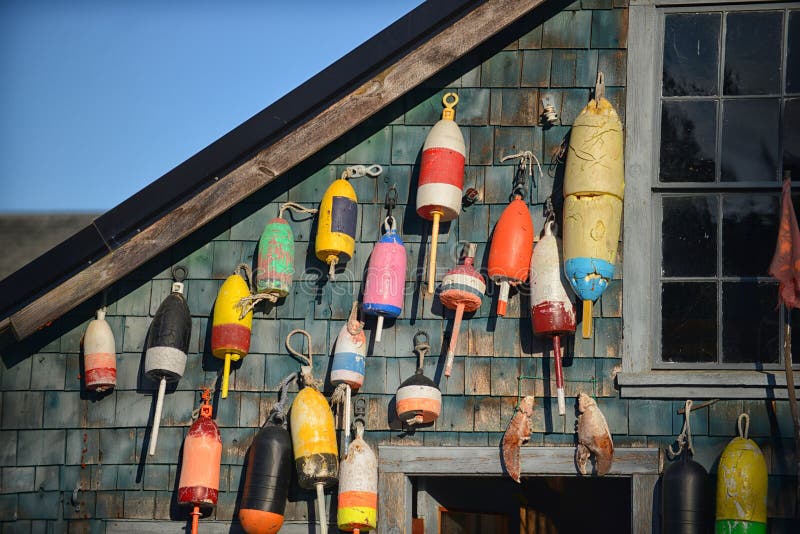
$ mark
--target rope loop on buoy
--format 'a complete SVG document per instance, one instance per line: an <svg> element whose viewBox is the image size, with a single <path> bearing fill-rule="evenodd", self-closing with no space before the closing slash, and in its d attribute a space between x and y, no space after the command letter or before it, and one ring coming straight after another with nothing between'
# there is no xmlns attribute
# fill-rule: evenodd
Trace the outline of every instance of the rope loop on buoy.
<svg viewBox="0 0 800 534"><path fill-rule="evenodd" d="M283 214L287 209L295 212L296 213L301 213L314 214L318 213L318 209L312 208L307 208L297 203L293 202L287 202L282 204L281 205L279 211L279 217L283 219Z"/></svg>
<svg viewBox="0 0 800 534"><path fill-rule="evenodd" d="M512 192L510 198L513 199L514 195L518 195L523 199L527 192L524 178L526 170L531 179L533 186L536 187L536 182L533 170L533 163L535 162L541 176L543 176L543 171L540 163L537 157L529 149L518 153L501 157L501 163L513 159L519 159L518 169L514 181Z"/></svg>
<svg viewBox="0 0 800 534"><path fill-rule="evenodd" d="M277 296L270 293L258 293L255 286L250 266L244 263L239 263L232 274L239 274L244 271L244 277L247 283L250 294L240 299L235 305L239 312L239 320L241 320L247 315L252 312L257 304L265 300L273 303L277 301Z"/></svg>
<svg viewBox="0 0 800 534"><path fill-rule="evenodd" d="M670 444L667 451L671 460L677 457L682 453L684 449L688 450L691 455L695 455L694 451L691 433L690 422L690 416L693 403L691 399L687 399L685 403L684 414L684 423L681 432L676 439L678 447L677 451L673 449L672 445Z"/></svg>
<svg viewBox="0 0 800 534"><path fill-rule="evenodd" d="M396 221L394 217L395 216L389 215L384 220L384 228L387 233L394 231L396 231Z"/></svg>
<svg viewBox="0 0 800 534"><path fill-rule="evenodd" d="M306 330L300 329L295 329L288 333L285 342L287 348L291 354L301 361L304 365L301 366L300 376L303 383L307 386L318 390L321 383L313 377L313 370L312 341L311 336ZM290 339L296 332L306 336L308 347L308 356L297 351L291 346Z"/></svg>
<svg viewBox="0 0 800 534"><path fill-rule="evenodd" d="M739 415L737 422L739 436L744 439L748 439L749 427L750 422L748 413L743 413ZM743 429L742 422L743 418L745 422Z"/></svg>
<svg viewBox="0 0 800 534"><path fill-rule="evenodd" d="M352 303L350 315L348 317L347 326L347 330L349 334L355 336L363 331L364 323L358 320L358 309L359 303L357 300Z"/></svg>
<svg viewBox="0 0 800 534"><path fill-rule="evenodd" d="M355 433L356 439L360 439L363 440L363 436L365 431L365 425L364 421L357 417L354 422Z"/></svg>
<svg viewBox="0 0 800 534"><path fill-rule="evenodd" d="M285 377L280 383L278 387L279 391L278 395L279 399L277 403L273 406L267 419L268 422L276 426L281 426L286 428L287 422L286 411L287 413L286 405L288 398L287 394L289 385L298 378L298 372L293 372Z"/></svg>
<svg viewBox="0 0 800 534"><path fill-rule="evenodd" d="M417 353L419 358L419 368L423 367L424 358L431 349L429 342L429 337L427 332L423 330L418 330L413 339L415 344L413 351Z"/></svg>

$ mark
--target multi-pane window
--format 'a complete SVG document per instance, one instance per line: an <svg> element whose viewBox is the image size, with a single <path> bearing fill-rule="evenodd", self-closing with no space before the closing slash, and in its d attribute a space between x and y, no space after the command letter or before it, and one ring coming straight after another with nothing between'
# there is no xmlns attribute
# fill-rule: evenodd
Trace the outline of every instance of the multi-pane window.
<svg viewBox="0 0 800 534"><path fill-rule="evenodd" d="M658 333L655 367L753 367L753 363L776 367L781 361L783 315L777 307L777 286L767 273L777 234L780 183L784 172L790 172L800 194L800 9L788 4L783 7L721 8L690 12L667 11L662 14L663 32L657 175L653 188L654 210L659 236L653 245L657 259L655 321ZM800 344L795 343L795 362L800 354Z"/></svg>

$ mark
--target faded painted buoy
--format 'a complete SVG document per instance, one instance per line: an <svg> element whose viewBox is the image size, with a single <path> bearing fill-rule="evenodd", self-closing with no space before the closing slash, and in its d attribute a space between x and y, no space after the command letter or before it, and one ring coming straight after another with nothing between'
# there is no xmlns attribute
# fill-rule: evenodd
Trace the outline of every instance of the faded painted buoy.
<svg viewBox="0 0 800 534"><path fill-rule="evenodd" d="M433 294L435 286L437 246L440 221L450 221L456 219L461 212L462 193L464 182L464 170L466 149L463 136L458 126L454 121L455 113L454 109L459 99L456 93L446 93L443 98L444 109L440 120L433 126L426 138L422 152L416 203L416 210L419 216L432 222L431 250L429 268L428 293Z"/></svg>
<svg viewBox="0 0 800 534"><path fill-rule="evenodd" d="M587 104L573 123L569 143L564 182L564 217L563 224L565 273L574 291L583 301L583 338L592 337L592 303L601 296L613 276L621 223L624 188L623 127L618 115L609 101L604 98L603 76L600 72L595 91L596 97Z"/></svg>
<svg viewBox="0 0 800 534"><path fill-rule="evenodd" d="M257 267L255 275L257 292L271 295L276 299L286 297L292 288L294 269L294 237L292 229L287 220L282 217L283 205L279 217L271 219L264 228L259 241Z"/></svg>
<svg viewBox="0 0 800 534"><path fill-rule="evenodd" d="M113 390L116 385L116 365L115 342L113 332L105 319L106 309L102 308L97 311L96 318L90 322L84 335L83 342L84 364L84 377L87 390L101 392Z"/></svg>
<svg viewBox="0 0 800 534"><path fill-rule="evenodd" d="M218 293L213 312L211 343L212 354L217 358L224 360L224 364L222 380L221 398L227 398L231 362L243 359L249 352L251 336L253 314L252 309L242 316L243 309L240 301L250 295L250 289L247 282L238 274L234 273L225 280Z"/></svg>
<svg viewBox="0 0 800 534"><path fill-rule="evenodd" d="M531 315L534 334L538 336L551 336L553 342L559 415L566 415L561 343L560 336L574 334L576 327L576 318L573 304L568 294L559 256L559 244L552 231L553 221L548 219L544 227L544 234L537 244L531 258L530 270L531 290Z"/></svg>
<svg viewBox="0 0 800 534"><path fill-rule="evenodd" d="M767 493L768 479L766 462L760 449L754 441L748 438L749 418L748 414L741 414L738 421L739 435L731 440L720 457L717 474L716 527L716 534L762 534L767 532Z"/></svg>
<svg viewBox="0 0 800 534"><path fill-rule="evenodd" d="M369 445L363 440L363 427L357 424L356 437L349 445L347 454L341 463L340 470L338 496L337 525L340 530L354 532L374 530L377 526L378 484L378 470L376 457Z"/></svg>
<svg viewBox="0 0 800 534"><path fill-rule="evenodd" d="M203 394L203 402L198 419L191 426L184 441L181 470L181 474L178 485L178 504L193 506L192 519L192 533L197 532L201 506L206 507L212 507L216 506L218 498L222 449L221 435L218 427L212 418L212 407L209 402L210 393L207 388Z"/></svg>

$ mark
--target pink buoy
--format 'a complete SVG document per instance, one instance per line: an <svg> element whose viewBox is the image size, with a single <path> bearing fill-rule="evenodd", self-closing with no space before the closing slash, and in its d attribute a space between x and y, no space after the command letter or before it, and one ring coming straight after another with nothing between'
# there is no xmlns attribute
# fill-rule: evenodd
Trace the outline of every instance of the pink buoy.
<svg viewBox="0 0 800 534"><path fill-rule="evenodd" d="M403 307L407 254L402 240L396 230L396 223L394 217L390 216L383 221L386 232L376 244L370 257L364 292L362 308L366 314L377 316L377 323L375 341L380 343L384 317L395 318L399 316Z"/></svg>
<svg viewBox="0 0 800 534"><path fill-rule="evenodd" d="M457 266L451 270L444 276L440 290L440 300L445 307L456 311L444 371L445 376L449 377L451 373L455 350L461 323L464 312L475 312L481 305L482 299L486 289L485 281L482 275L475 270L473 266L476 249L476 244L468 243L466 249L466 253L463 264Z"/></svg>

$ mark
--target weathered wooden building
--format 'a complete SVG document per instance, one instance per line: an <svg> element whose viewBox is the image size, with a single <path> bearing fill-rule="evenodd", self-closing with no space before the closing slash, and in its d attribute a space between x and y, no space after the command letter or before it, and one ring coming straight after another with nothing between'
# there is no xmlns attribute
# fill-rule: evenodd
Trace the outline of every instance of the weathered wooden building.
<svg viewBox="0 0 800 534"><path fill-rule="evenodd" d="M352 179L360 203L355 254L331 281L314 253L314 217L290 217L296 240L295 283L287 299L255 311L251 352L232 373L230 397L213 403L224 442L219 506L200 523L202 532L237 531L235 519L247 446L277 398L278 381L299 367L283 345L287 332L300 327L311 332L318 377L329 373L331 345L362 288L364 266L381 231L386 191L396 185L400 230L410 256L403 315L386 325L381 343L370 343L365 385L356 397L367 400L366 440L380 453L380 532L451 531L453 523L478 522L484 532L554 532L657 532L660 526L658 481L665 459L662 451L682 429L684 399L718 400L690 415L696 457L713 475L721 451L735 433L738 414L750 414L750 433L766 456L769 473L769 532L797 532L795 452L781 353L783 315L775 309L777 284L765 274L774 248L781 174L788 170L800 177L800 11L795 3L674 0L453 0L426 3L265 110L21 270L0 282L2 426L0 434L0 524L3 532L179 532L185 528L189 512L177 506L175 493L181 446L203 386L214 386L222 363L209 350L211 312L219 286L239 263L253 263L260 232L285 200L316 207L327 187L350 164L382 164L382 176ZM414 201L422 145L448 90L460 95L456 115L467 145L465 184L482 195L440 234L440 275L453 265L459 242L478 243L477 265L484 266L492 228L508 201L516 165L502 157L530 149L544 165L530 189L530 211L539 234L548 198L561 216L563 169L558 149L593 90L598 71L605 73L606 95L620 113L626 128L626 189L623 233L615 279L594 308L594 336L566 340L566 393L594 395L610 426L616 448L615 468L607 477L579 477L573 462L575 415L571 401L565 417L557 415L551 344L532 335L527 292L513 292L507 317L494 317L495 287L462 328L452 377L441 374L452 316L426 291L424 273L431 226L415 214ZM171 287L171 266L187 267L186 293L193 320L187 371L166 400L157 455L146 455L155 385L141 373L144 342L153 314ZM414 371L413 335L421 328L429 332L433 349L424 366L443 391L442 414L434 426L409 432L393 421L390 408L397 386ZM90 318L105 304L116 341L118 381L114 392L100 397L82 391L81 339ZM536 395L532 442L523 448L523 485L503 476L498 447L520 394ZM292 487L284 532L309 532L308 520L316 521L312 494ZM553 126L542 120L542 99L550 99L561 119ZM335 525L335 492L327 508Z"/></svg>

